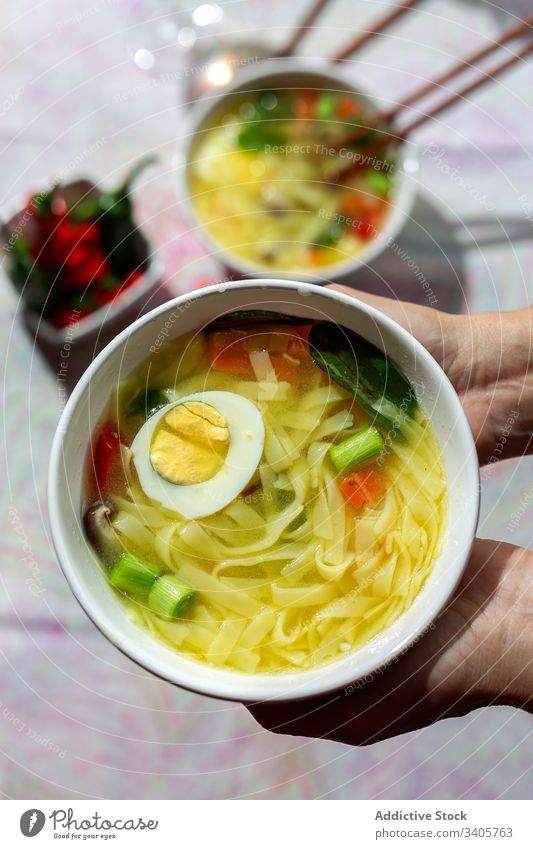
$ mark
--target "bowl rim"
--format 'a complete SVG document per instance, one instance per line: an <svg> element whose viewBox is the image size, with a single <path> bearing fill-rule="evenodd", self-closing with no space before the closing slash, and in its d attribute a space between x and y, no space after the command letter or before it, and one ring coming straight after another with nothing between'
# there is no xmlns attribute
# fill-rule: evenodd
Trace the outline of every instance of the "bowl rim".
<svg viewBox="0 0 533 849"><path fill-rule="evenodd" d="M338 280L360 268L365 267L388 247L394 244L396 237L410 216L417 192L414 179L419 169L419 159L416 146L411 142L400 142L396 172L398 182L396 194L382 230L355 255L324 266L315 273L305 269L268 269L260 264L240 257L230 251L210 234L197 213L189 187L189 172L191 153L201 126L220 105L224 98L232 98L242 90L243 86L281 73L320 76L326 81L341 83L377 111L382 104L381 98L361 86L350 77L344 69L339 69L326 61L294 57L267 59L238 70L230 84L216 91L217 97L205 96L192 105L186 117L180 143L180 153L176 159L175 176L184 215L209 251L211 256L226 267L244 277L257 277L312 282L320 282Z"/></svg>
<svg viewBox="0 0 533 849"><path fill-rule="evenodd" d="M465 569L474 539L479 516L480 502L479 467L473 436L458 396L445 373L421 343L399 324L377 309L354 297L335 290L318 288L312 284L280 279L262 279L215 285L181 295L140 317L113 339L95 358L81 377L66 404L58 424L51 450L48 481L48 508L52 543L59 563L71 590L86 613L103 635L125 655L151 673L166 681L199 694L239 702L268 701L295 701L336 691L372 673L391 662L419 639L441 612L453 594ZM252 674L214 668L200 661L190 661L191 674L172 664L170 658L178 652L172 649L168 662L153 658L124 633L121 625L101 611L99 603L91 599L82 572L70 559L67 542L66 519L61 515L60 472L63 461L62 449L66 432L78 405L90 387L92 381L108 358L142 327L186 303L226 292L229 286L238 290L263 289L282 291L292 290L301 295L312 294L359 310L411 347L433 373L439 376L439 390L444 389L447 395L446 404L451 406L454 416L454 428L458 428L464 453L464 467L469 489L461 536L453 562L434 588L416 625L403 634L392 634L411 607L376 637L382 637L390 632L391 638L360 665L355 675L350 659L368 644L364 644L340 659L304 671L275 674Z"/></svg>

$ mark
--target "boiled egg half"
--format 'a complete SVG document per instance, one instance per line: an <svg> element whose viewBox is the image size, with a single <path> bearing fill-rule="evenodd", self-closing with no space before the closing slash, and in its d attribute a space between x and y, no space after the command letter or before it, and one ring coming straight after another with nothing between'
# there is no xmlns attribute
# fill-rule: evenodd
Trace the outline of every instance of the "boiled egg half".
<svg viewBox="0 0 533 849"><path fill-rule="evenodd" d="M189 519L199 518L210 515L224 508L243 491L255 473L263 452L264 442L264 426L260 412L251 401L235 393L220 391L206 391L186 396L165 406L147 420L135 437L131 446L132 457L141 488L147 496L161 503L164 507Z"/></svg>

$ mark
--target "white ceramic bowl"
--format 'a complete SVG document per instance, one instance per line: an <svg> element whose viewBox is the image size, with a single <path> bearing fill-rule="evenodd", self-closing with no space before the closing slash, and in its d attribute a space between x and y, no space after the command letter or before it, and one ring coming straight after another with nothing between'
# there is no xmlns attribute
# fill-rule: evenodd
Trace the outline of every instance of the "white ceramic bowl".
<svg viewBox="0 0 533 849"><path fill-rule="evenodd" d="M392 208L385 221L383 228L357 255L326 266L313 272L306 270L270 270L261 264L248 261L234 254L212 237L198 215L190 192L188 175L190 163L194 158L197 140L213 119L224 107L224 99L229 101L242 92L295 87L328 89L334 91L353 93L368 107L370 114L378 113L384 105L363 86L359 86L352 72L348 73L330 63L290 58L286 59L269 59L239 70L231 84L199 100L190 110L181 132L181 149L177 169L179 196L182 201L185 214L214 258L219 260L230 273L240 278L261 276L275 279L281 275L288 279L322 283L329 281L351 283L357 269L366 266L387 248L394 244L396 237L410 215L417 188L418 161L412 145L403 144L398 150L395 172L396 184L391 202Z"/></svg>
<svg viewBox="0 0 533 849"><path fill-rule="evenodd" d="M408 332L378 311L349 296L304 283L267 279L214 286L175 299L142 317L112 341L92 363L76 387L63 412L53 444L49 477L49 508L52 537L60 563L74 594L99 629L120 649L146 669L177 685L215 697L241 701L297 699L343 687L381 667L413 642L436 617L450 597L465 567L475 533L479 506L479 468L471 432L456 393L435 360ZM448 481L449 511L443 549L415 603L390 627L357 650L328 665L298 673L271 674L247 674L214 668L184 657L131 622L108 584L84 536L81 523L83 467L92 431L107 404L111 388L119 375L125 377L165 338L175 338L202 325L225 312L250 308L270 309L297 316L331 319L353 330L376 345L400 365L415 386L424 388L420 401L433 425L442 452Z"/></svg>

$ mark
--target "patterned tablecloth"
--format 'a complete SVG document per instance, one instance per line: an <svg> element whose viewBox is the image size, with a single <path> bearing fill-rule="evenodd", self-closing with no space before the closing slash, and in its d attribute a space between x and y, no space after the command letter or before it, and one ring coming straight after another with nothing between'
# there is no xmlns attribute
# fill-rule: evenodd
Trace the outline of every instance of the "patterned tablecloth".
<svg viewBox="0 0 533 849"><path fill-rule="evenodd" d="M509 708L488 709L368 748L356 749L326 742L276 736L261 731L242 706L209 700L160 682L127 660L98 633L74 600L52 554L47 523L46 478L49 447L62 404L58 382L22 327L17 300L4 277L0 282L4 428L0 549L2 597L0 603L0 790L6 797L199 798L525 798L531 796L530 717ZM157 150L161 163L142 183L140 212L177 293L202 285L220 273L186 224L169 173L183 119L184 64L176 65L174 4L168 0L91 0L82 6L65 0L24 0L3 5L0 43L2 69L0 198L3 205L58 176L87 172L112 181L143 151ZM524 306L533 293L533 161L533 90L530 67L524 64L426 128L416 140L421 151L420 192L412 220L399 240L433 286L440 308L478 310ZM431 0L348 66L355 77L381 96L396 98L513 21L510 12L496 11L494 4ZM493 468L483 485L482 534L529 545L533 505L530 459ZM288 24L307 4L268 0L269 29L265 30L265 0L226 3L226 28L270 44L279 43ZM320 33L310 33L305 53L322 57L349 37L346 25L362 26L385 5L377 0L337 0L323 17ZM387 256L358 284L376 286L380 276L401 297L423 298L398 256ZM527 0L512 6L517 15L529 7Z"/></svg>

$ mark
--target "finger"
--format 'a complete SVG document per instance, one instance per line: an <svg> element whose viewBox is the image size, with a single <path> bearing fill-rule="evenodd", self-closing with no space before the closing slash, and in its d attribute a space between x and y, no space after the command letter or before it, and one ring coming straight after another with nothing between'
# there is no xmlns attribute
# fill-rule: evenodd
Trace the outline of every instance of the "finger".
<svg viewBox="0 0 533 849"><path fill-rule="evenodd" d="M428 313L433 312L429 308L392 298L388 298L353 289L339 284L328 284L327 287L359 300L379 310L393 319L418 338L420 332L424 330L424 322Z"/></svg>
<svg viewBox="0 0 533 849"><path fill-rule="evenodd" d="M421 342L449 375L453 383L454 378L452 366L457 359L460 339L460 330L456 322L457 317L432 308L396 299L374 295L337 284L327 284L328 288L357 299L379 310L394 320Z"/></svg>

